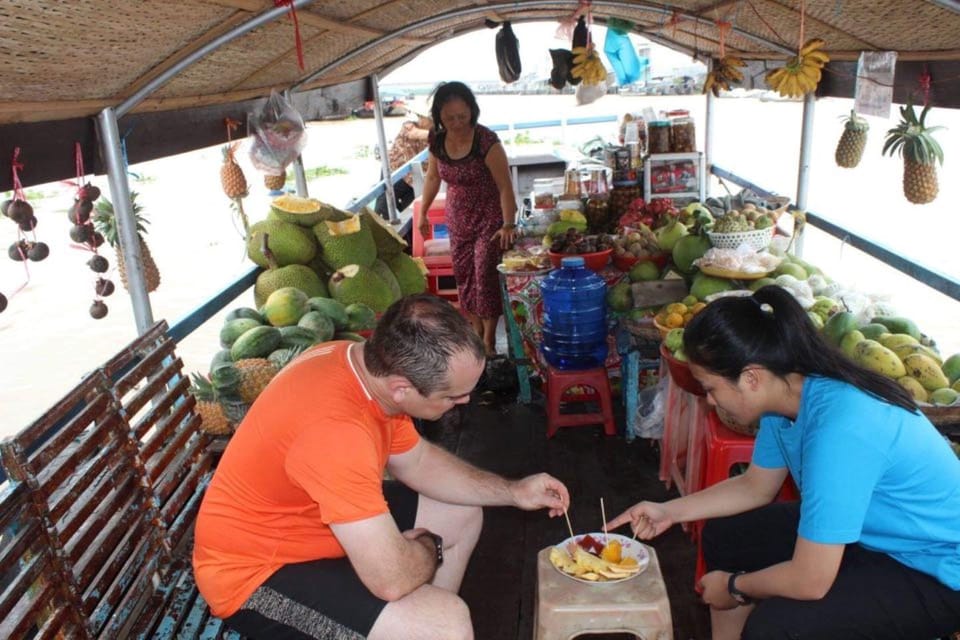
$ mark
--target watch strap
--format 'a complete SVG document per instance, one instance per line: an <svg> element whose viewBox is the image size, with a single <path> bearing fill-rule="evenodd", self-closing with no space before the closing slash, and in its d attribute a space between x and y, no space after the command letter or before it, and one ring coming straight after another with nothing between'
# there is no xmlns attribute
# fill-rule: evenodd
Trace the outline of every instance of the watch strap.
<svg viewBox="0 0 960 640"><path fill-rule="evenodd" d="M754 600L752 598L738 589L735 584L736 578L747 572L744 571L738 571L730 575L728 579L728 591L732 598L741 605L751 604Z"/></svg>
<svg viewBox="0 0 960 640"><path fill-rule="evenodd" d="M420 537L429 537L432 541L434 545L436 560L439 567L443 562L443 541L442 537L435 533L428 531L423 533Z"/></svg>

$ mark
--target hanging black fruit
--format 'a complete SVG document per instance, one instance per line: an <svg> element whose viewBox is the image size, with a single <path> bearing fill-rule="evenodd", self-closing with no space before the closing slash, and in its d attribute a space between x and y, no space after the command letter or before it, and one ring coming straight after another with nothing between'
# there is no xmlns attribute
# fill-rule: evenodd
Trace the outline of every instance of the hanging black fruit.
<svg viewBox="0 0 960 640"><path fill-rule="evenodd" d="M7 216L19 224L20 223L31 218L34 214L32 206L27 202L23 200L13 200L9 205L7 209Z"/></svg>
<svg viewBox="0 0 960 640"><path fill-rule="evenodd" d="M6 309L8 302L6 297L1 293L0 294L0 313L1 313Z"/></svg>
<svg viewBox="0 0 960 640"><path fill-rule="evenodd" d="M95 319L101 319L106 316L108 312L108 308L106 304L101 300L95 300L91 305L89 311L90 315Z"/></svg>
<svg viewBox="0 0 960 640"><path fill-rule="evenodd" d="M91 270L97 273L105 273L109 267L107 259L99 255L94 255L87 263Z"/></svg>
<svg viewBox="0 0 960 640"><path fill-rule="evenodd" d="M32 261L38 262L43 260L49 256L49 248L47 244L42 242L36 242L31 244L27 254L28 258Z"/></svg>
<svg viewBox="0 0 960 640"><path fill-rule="evenodd" d="M78 194L79 198L88 200L92 202L96 200L100 197L101 193L100 189L90 183L86 183L80 190Z"/></svg>
<svg viewBox="0 0 960 640"><path fill-rule="evenodd" d="M3 216L8 216L8 210L10 205L12 204L13 200L7 199L0 202L0 214L5 215Z"/></svg>
<svg viewBox="0 0 960 640"><path fill-rule="evenodd" d="M112 281L104 278L99 278L96 283L95 288L97 295L101 297L108 297L115 291L115 287Z"/></svg>
<svg viewBox="0 0 960 640"><path fill-rule="evenodd" d="M8 249L8 255L10 259L19 262L24 261L30 248L24 240L20 240L20 241L12 243Z"/></svg>
<svg viewBox="0 0 960 640"><path fill-rule="evenodd" d="M94 232L88 240L89 244L94 247L99 247L103 244L105 240L103 235L98 232Z"/></svg>
<svg viewBox="0 0 960 640"><path fill-rule="evenodd" d="M19 223L20 230L27 232L31 231L36 228L38 220L37 220L36 216L32 216L29 220Z"/></svg>
<svg viewBox="0 0 960 640"><path fill-rule="evenodd" d="M68 213L68 216L71 222L75 224L82 224L88 221L93 208L93 204L91 200L85 199L75 200Z"/></svg>
<svg viewBox="0 0 960 640"><path fill-rule="evenodd" d="M88 242L92 236L93 232L92 226L88 225L73 225L70 230L69 233L70 238L75 242L83 244Z"/></svg>

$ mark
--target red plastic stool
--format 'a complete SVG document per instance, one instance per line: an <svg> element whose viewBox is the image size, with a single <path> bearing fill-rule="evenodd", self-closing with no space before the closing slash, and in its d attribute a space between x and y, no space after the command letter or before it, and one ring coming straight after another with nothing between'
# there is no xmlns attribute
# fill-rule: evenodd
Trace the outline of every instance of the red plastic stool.
<svg viewBox="0 0 960 640"><path fill-rule="evenodd" d="M724 425L715 411L710 411L707 417L704 433L705 457L704 488L714 485L728 478L732 467L739 463L747 463L751 461L756 438L737 433ZM695 588L705 571L705 563L703 558L701 537L703 525L701 521L694 524L694 535L697 545L697 559L695 579ZM791 501L799 499L799 494L789 474L777 497L777 501Z"/></svg>
<svg viewBox="0 0 960 640"><path fill-rule="evenodd" d="M456 304L459 300L457 288L441 288L440 277L454 277L451 254L425 256L424 241L434 239L434 226L445 224L446 220L445 209L445 196L436 197L427 212L427 218L430 223L430 227L425 237L417 224L422 206L422 196L417 196L414 201L413 237L412 256L421 258L427 269L427 283L428 291Z"/></svg>
<svg viewBox="0 0 960 640"><path fill-rule="evenodd" d="M547 410L547 437L552 437L560 427L591 425L603 423L605 435L615 435L615 429L610 386L607 371L604 367L584 370L559 370L547 364L546 380ZM576 413L561 413L561 403L571 404L596 399L600 408L600 412ZM577 385L591 388L595 393L572 396L566 392Z"/></svg>

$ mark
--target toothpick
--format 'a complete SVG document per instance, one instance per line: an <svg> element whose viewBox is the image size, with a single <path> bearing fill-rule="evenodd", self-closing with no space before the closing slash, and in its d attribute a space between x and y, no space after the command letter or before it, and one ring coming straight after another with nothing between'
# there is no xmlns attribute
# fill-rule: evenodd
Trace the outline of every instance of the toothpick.
<svg viewBox="0 0 960 640"><path fill-rule="evenodd" d="M600 499L601 507L601 511L603 522L604 542L605 544L609 541L607 539L608 537L605 512L604 505L604 501L602 497Z"/></svg>
<svg viewBox="0 0 960 640"><path fill-rule="evenodd" d="M565 517L568 528L569 534L570 532L570 537L573 538L574 536L573 530L571 524L566 508L564 508L563 512Z"/></svg>

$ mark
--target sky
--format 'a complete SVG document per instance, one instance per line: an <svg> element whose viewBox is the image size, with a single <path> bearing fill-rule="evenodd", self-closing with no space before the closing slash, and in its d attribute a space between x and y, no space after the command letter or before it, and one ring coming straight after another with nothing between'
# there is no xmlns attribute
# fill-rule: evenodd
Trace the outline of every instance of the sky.
<svg viewBox="0 0 960 640"><path fill-rule="evenodd" d="M438 43L426 50L413 60L381 79L381 85L413 85L458 79L468 83L499 81L495 50L495 39L498 29L482 29ZM557 22L513 24L513 32L518 37L523 76L535 72L539 78L548 78L552 66L548 49L554 48L570 48L569 40L560 40L555 37ZM674 70L688 67L693 63L690 56L649 42L637 36L630 36L634 45L651 47L651 76L668 75ZM595 24L590 30L597 47L602 50L606 28ZM605 65L610 68L609 62L604 60Z"/></svg>

